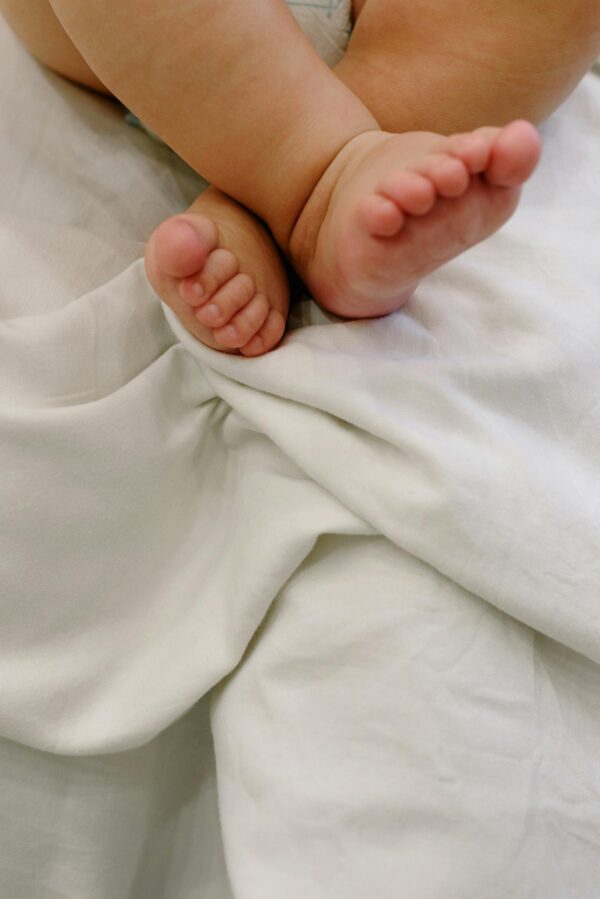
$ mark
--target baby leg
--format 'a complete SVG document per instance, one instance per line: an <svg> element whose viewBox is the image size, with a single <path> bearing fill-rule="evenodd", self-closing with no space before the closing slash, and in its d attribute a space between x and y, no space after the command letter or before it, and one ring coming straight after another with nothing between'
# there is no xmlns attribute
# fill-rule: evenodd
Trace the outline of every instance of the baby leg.
<svg viewBox="0 0 600 899"><path fill-rule="evenodd" d="M519 117L540 123L565 99L600 53L600 0L406 0L354 0L355 24L346 54L334 71L363 100L383 128L390 131L428 130L445 134L472 129L485 124L503 125Z"/></svg>
<svg viewBox="0 0 600 899"><path fill-rule="evenodd" d="M236 0L51 0L55 13L83 56L105 85L198 172L217 187L266 221L280 246L286 247L290 232L316 181L350 138L379 126L365 106L326 66L299 27L283 0L262 0L259 4Z"/></svg>
<svg viewBox="0 0 600 899"><path fill-rule="evenodd" d="M378 127L367 109L321 60L282 0L263 0L258 6L243 0L176 0L52 0L52 6L66 31L102 82L211 183L265 220L282 250L286 251L292 229L315 184L342 147L354 136ZM244 317L242 336L248 338L245 304L255 299L251 319L255 324L261 315L274 309L280 326L287 299L265 297L260 284L238 277L234 285L224 284L216 303L205 301L194 314L200 326L207 327L211 313L219 329L219 344L243 349L235 335L229 342L229 328L237 324L223 317L232 310ZM163 252L165 245L154 240L146 268L154 287L175 310L181 297L189 303L193 295L173 277L172 254ZM220 229L216 249L230 249ZM211 244L197 248L199 257L216 247ZM267 335L257 333L259 345ZM251 353L261 350L253 343Z"/></svg>
<svg viewBox="0 0 600 899"><path fill-rule="evenodd" d="M151 236L146 253L146 266L150 281L159 295L175 310L186 326L196 337L215 349L252 356L262 354L275 346L283 334L288 304L287 276L278 250L266 228L247 210L211 186L200 195L185 214L168 220ZM0 12L32 55L53 71L85 87L108 94L108 90L88 65L60 24L48 0L0 0Z"/></svg>

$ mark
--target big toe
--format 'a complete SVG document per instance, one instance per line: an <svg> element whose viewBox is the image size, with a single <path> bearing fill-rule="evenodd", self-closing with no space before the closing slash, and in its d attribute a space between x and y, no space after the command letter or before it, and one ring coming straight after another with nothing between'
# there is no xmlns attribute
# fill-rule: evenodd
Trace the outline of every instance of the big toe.
<svg viewBox="0 0 600 899"><path fill-rule="evenodd" d="M202 269L210 252L218 245L218 232L215 223L206 216L195 214L174 216L166 220L154 231L149 240L146 257L148 273L152 281L161 280L165 277L179 279L190 277Z"/></svg>
<svg viewBox="0 0 600 899"><path fill-rule="evenodd" d="M541 141L537 129L527 121L518 120L506 126L499 131L492 144L489 162L485 172L486 181L497 186L517 187L524 183L530 176L536 167L541 156Z"/></svg>

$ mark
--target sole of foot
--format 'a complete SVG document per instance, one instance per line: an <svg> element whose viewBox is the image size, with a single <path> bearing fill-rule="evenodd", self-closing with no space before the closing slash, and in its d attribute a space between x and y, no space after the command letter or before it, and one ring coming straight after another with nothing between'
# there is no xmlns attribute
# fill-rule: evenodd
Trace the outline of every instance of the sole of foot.
<svg viewBox="0 0 600 899"><path fill-rule="evenodd" d="M398 135L373 131L358 136L343 148L315 187L300 216L289 241L289 253L294 266L317 301L334 314L351 319L381 316L398 309L407 301L422 278L461 253L490 236L507 221L517 206L522 185L534 171L542 152L538 131L526 121L516 121L503 128L482 128L470 133L442 136L423 131Z"/></svg>
<svg viewBox="0 0 600 899"><path fill-rule="evenodd" d="M252 357L261 355L275 348L283 336L289 303L287 275L281 257L267 229L247 210L212 186L202 193L187 212L167 219L152 234L147 245L145 257L146 274L155 292L176 314L185 326L198 340L216 350Z"/></svg>

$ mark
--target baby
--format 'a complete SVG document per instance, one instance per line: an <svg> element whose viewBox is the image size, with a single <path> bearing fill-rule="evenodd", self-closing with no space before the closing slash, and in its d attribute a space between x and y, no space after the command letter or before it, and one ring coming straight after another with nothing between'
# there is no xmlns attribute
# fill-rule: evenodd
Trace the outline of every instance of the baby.
<svg viewBox="0 0 600 899"><path fill-rule="evenodd" d="M289 299L284 257L323 307L344 318L370 318L397 310L407 301L421 278L498 229L515 210L521 186L537 165L541 143L532 122L540 122L565 98L600 52L600 0L353 0L353 30L345 55L332 69L326 65L281 0L0 0L0 9L31 52L52 69L91 88L114 94L212 184L185 213L169 218L150 236L145 265L152 286L195 336L213 348L255 357L274 348L283 336Z"/></svg>

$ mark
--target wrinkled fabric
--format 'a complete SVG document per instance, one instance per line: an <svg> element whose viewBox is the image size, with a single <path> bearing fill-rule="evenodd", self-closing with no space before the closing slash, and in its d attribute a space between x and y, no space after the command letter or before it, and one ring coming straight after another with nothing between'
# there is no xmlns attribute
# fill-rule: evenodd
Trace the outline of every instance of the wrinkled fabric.
<svg viewBox="0 0 600 899"><path fill-rule="evenodd" d="M18 898L263 899L268 896L398 899L595 897L600 876L600 676L600 408L600 265L597 246L600 221L600 81L592 74L544 129L545 155L517 214L501 232L424 282L405 311L377 321L343 324L304 300L280 349L255 361L218 354L197 343L153 294L143 274L142 249L153 226L191 201L202 183L170 153L123 123L119 109L39 69L2 28L0 258L0 750L4 803L1 893Z"/></svg>

